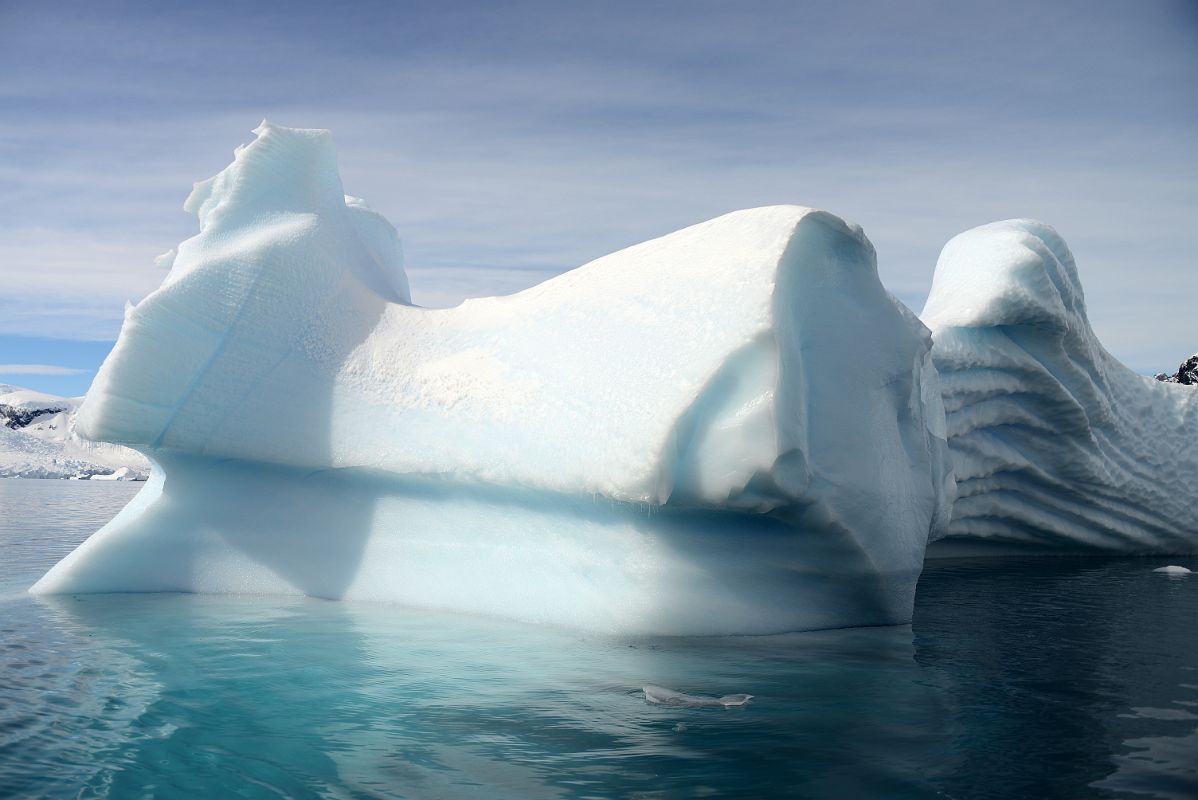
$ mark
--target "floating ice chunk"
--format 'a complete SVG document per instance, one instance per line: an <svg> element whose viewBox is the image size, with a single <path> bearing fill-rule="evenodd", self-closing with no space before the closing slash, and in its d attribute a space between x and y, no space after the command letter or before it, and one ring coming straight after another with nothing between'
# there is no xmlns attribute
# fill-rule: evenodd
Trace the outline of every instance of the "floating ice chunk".
<svg viewBox="0 0 1198 800"><path fill-rule="evenodd" d="M976 543L1066 551L1091 550L1132 553L1186 553L1198 551L1198 517L1192 512L1198 484L1198 393L1189 386L1161 382L1132 373L1102 347L1088 321L1082 288L1073 258L1063 240L1049 226L1030 220L1012 220L979 227L955 237L943 248L922 320L933 330L935 363L939 370L958 494L946 538L929 552L957 552Z"/></svg>
<svg viewBox="0 0 1198 800"><path fill-rule="evenodd" d="M129 467L121 467L110 474L96 474L91 476L90 480L107 481L122 481L133 480L137 477Z"/></svg>
<svg viewBox="0 0 1198 800"><path fill-rule="evenodd" d="M1193 574L1191 570L1185 567L1176 565L1170 565L1154 569L1153 572L1171 575L1186 575Z"/></svg>
<svg viewBox="0 0 1198 800"><path fill-rule="evenodd" d="M269 592L380 600L611 631L684 634L756 633L909 621L928 532L946 523L952 496L941 401L926 328L879 283L873 248L859 228L809 207L783 206L736 212L604 257L520 293L435 310L411 306L395 229L342 189L329 132L264 125L224 172L196 185L185 206L199 216L200 234L182 243L162 286L133 308L80 411L79 429L91 438L128 444L153 458L157 474L135 503L37 583L36 592L137 591Z"/></svg>
<svg viewBox="0 0 1198 800"><path fill-rule="evenodd" d="M749 694L731 694L718 697L688 694L653 685L645 685L643 689L645 700L650 704L692 708L709 707L722 707L727 708L745 706L754 696Z"/></svg>
<svg viewBox="0 0 1198 800"><path fill-rule="evenodd" d="M165 271L169 271L172 267L177 256L177 252L174 248L168 251L155 257L154 262L156 266Z"/></svg>

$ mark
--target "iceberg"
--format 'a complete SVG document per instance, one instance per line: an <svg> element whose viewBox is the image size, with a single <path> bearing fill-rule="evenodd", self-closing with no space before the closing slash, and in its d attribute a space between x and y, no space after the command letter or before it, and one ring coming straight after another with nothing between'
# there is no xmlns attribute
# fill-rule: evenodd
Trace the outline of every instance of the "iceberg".
<svg viewBox="0 0 1198 800"><path fill-rule="evenodd" d="M948 527L934 533L930 556L1010 548L1046 551L1183 554L1198 550L1198 517L1192 511L1198 488L1198 391L1182 383L1170 383L1135 374L1104 350L1091 328L1074 259L1061 237L1049 226L1030 220L1012 220L983 226L958 235L942 250L922 320L933 331L935 364L939 371L958 495Z"/></svg>
<svg viewBox="0 0 1198 800"><path fill-rule="evenodd" d="M32 592L170 591L298 594L383 601L606 631L683 634L754 633L907 622L928 536L948 523L953 488L940 393L927 329L880 285L873 247L860 229L822 211L789 205L738 211L609 255L511 296L469 300L452 309L413 306L395 230L363 201L343 195L330 133L262 124L226 170L197 185L184 206L199 218L200 233L160 259L170 270L161 287L127 312L122 331L78 413L81 434L142 451L155 465L149 484L123 512L45 575Z"/></svg>

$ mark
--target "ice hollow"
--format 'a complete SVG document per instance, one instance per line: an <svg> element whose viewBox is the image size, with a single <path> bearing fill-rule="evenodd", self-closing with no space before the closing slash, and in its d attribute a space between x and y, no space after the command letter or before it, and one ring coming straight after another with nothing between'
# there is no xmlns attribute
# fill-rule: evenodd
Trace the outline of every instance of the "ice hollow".
<svg viewBox="0 0 1198 800"><path fill-rule="evenodd" d="M931 549L938 554L980 552L991 547L1035 548L1044 551L1147 553L1188 553L1198 551L1198 517L1193 511L1198 492L1198 394L1193 387L1143 377L1126 368L1103 348L1090 326L1074 259L1062 239L1048 225L1028 220L1012 220L979 227L955 237L943 250L922 320L933 330L935 359L943 392L951 454L959 494L945 538Z"/></svg>
<svg viewBox="0 0 1198 800"><path fill-rule="evenodd" d="M612 631L667 633L754 633L907 621L929 531L947 520L951 491L941 405L927 331L878 281L873 249L861 230L821 211L787 205L737 212L616 252L512 296L470 300L450 310L411 306L395 230L361 201L344 197L329 132L264 125L224 172L197 186L185 205L199 217L200 233L178 246L163 286L128 311L120 337L78 413L83 435L136 448L154 460L156 473L136 501L35 584L34 592L180 591L274 593L380 600Z"/></svg>

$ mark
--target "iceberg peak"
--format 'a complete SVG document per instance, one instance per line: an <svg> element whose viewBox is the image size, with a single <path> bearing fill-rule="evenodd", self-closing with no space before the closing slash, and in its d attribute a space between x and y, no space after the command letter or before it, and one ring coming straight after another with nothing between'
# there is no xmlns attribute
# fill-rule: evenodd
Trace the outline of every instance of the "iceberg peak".
<svg viewBox="0 0 1198 800"><path fill-rule="evenodd" d="M254 129L256 140L235 150L233 163L213 177L196 184L184 204L184 210L197 215L202 233L210 226L219 224L225 229L256 225L262 215L286 213L318 213L344 202L331 133L327 130L290 128L264 122Z"/></svg>

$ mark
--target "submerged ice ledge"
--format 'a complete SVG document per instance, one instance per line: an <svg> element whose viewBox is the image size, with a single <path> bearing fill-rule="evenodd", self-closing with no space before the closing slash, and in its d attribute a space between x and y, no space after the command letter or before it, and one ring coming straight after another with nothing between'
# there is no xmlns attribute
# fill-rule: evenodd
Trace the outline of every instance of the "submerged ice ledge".
<svg viewBox="0 0 1198 800"><path fill-rule="evenodd" d="M131 505L33 586L35 592L172 591L287 593L387 601L607 631L690 634L763 633L908 621L928 540L938 549L974 542L1141 552L1192 552L1198 533L1179 505L1195 495L1198 391L1136 377L1108 356L1090 333L1071 256L1050 228L1029 222L1000 223L962 236L946 248L924 318L936 337L878 281L874 250L860 229L826 213L791 205L739 211L610 255L517 294L436 310L412 306L395 230L362 201L343 195L329 133L264 125L225 171L197 186L185 206L199 216L200 233L163 258L172 268L161 288L128 311L122 333L78 414L82 434L144 452L156 465L152 481Z"/></svg>

